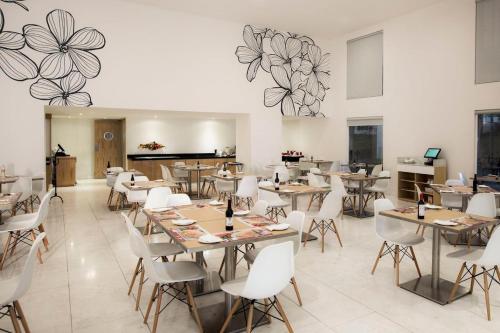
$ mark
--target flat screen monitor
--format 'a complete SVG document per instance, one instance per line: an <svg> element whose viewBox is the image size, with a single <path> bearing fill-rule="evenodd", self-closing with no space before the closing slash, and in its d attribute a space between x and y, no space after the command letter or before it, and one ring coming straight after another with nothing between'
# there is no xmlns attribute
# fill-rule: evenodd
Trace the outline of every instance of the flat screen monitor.
<svg viewBox="0 0 500 333"><path fill-rule="evenodd" d="M432 159L436 159L440 153L441 152L441 148L428 148L424 156L425 158Z"/></svg>

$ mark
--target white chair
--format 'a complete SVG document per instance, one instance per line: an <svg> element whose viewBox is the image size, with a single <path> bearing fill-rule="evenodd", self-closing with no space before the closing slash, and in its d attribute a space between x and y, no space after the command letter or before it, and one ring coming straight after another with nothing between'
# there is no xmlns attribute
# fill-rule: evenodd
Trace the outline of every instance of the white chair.
<svg viewBox="0 0 500 333"><path fill-rule="evenodd" d="M15 332L21 332L20 321L25 333L30 331L28 323L19 301L27 292L31 286L34 269L35 255L39 250L40 245L45 237L45 233L41 233L35 239L31 247L22 271L19 276L6 280L2 280L0 284L11 287L7 289L3 288L2 297L1 295L0 304L1 312L9 315Z"/></svg>
<svg viewBox="0 0 500 333"><path fill-rule="evenodd" d="M179 179L187 182L188 181L189 173L187 170L183 170L182 168L175 168L178 167L182 167L186 166L185 162L179 161L174 163L173 174L173 176L177 179Z"/></svg>
<svg viewBox="0 0 500 333"><path fill-rule="evenodd" d="M456 209L461 210L462 208L462 196L459 194L454 193L440 192L441 200L441 205L446 208L451 209ZM455 179L448 179L445 183L445 185L450 186L463 186L463 182L461 180Z"/></svg>
<svg viewBox="0 0 500 333"><path fill-rule="evenodd" d="M369 186L364 189L365 190L367 195L366 195L364 203L364 208L366 208L368 201L373 198L375 200L381 197L385 198L385 194L389 186L389 179L377 179L373 185ZM379 171L381 172L377 175L380 177L390 177L390 172L386 170L383 171Z"/></svg>
<svg viewBox="0 0 500 333"><path fill-rule="evenodd" d="M340 215L342 210L342 193L333 191L329 193L324 199L322 205L318 214L314 216L312 220L307 234L310 235L313 231L318 230L321 236L321 242L322 254L324 251L324 239L328 231L332 231L336 236L338 240L341 247L343 247L340 237L339 233L336 226L335 221ZM308 240L308 236L304 240L304 248L306 245Z"/></svg>
<svg viewBox="0 0 500 333"><path fill-rule="evenodd" d="M167 207L174 207L181 206L190 205L192 204L191 200L187 194L181 193L179 194L171 194L168 198Z"/></svg>
<svg viewBox="0 0 500 333"><path fill-rule="evenodd" d="M371 272L373 276L380 259L389 253L393 259L393 263L396 273L396 283L399 287L400 263L405 256L411 259L414 263L419 277L421 277L420 269L414 251L413 246L424 242L424 238L421 236L412 232L407 231L398 220L380 215L381 210L382 211L390 210L395 208L392 202L388 199L376 199L374 203L376 234L383 242Z"/></svg>
<svg viewBox="0 0 500 333"><path fill-rule="evenodd" d="M107 203L109 207L111 205L114 194L114 185L116 181L117 177L117 175L125 170L121 167L111 167L106 169L106 184L109 188L110 186L110 191Z"/></svg>
<svg viewBox="0 0 500 333"><path fill-rule="evenodd" d="M35 213L14 216L7 219L4 224L0 225L0 234L4 233L8 233L8 237L4 245L3 254L0 263L0 270L2 270L8 254L13 255L16 248L19 243L29 244L30 241L35 241L36 233L42 233L45 231L42 223L44 222L48 215L49 209L50 199L55 189L52 189L46 193L42 200L38 211ZM43 264L41 252L38 248L38 261ZM44 237L44 245L46 250L48 251L48 240Z"/></svg>
<svg viewBox="0 0 500 333"><path fill-rule="evenodd" d="M12 211L12 215L18 214L17 213L22 210L25 214L33 212L33 208L31 199L33 194L32 185L32 178L29 176L20 176L12 185L8 187L7 191L10 193L21 193L21 195L17 202Z"/></svg>
<svg viewBox="0 0 500 333"><path fill-rule="evenodd" d="M175 183L179 186L181 191L184 191L184 187L188 188L187 187L187 181L184 179L178 179L173 177L170 171L169 167L168 167L164 165L160 165L161 170L162 174L162 178L165 180Z"/></svg>
<svg viewBox="0 0 500 333"><path fill-rule="evenodd" d="M272 178L273 183L276 176L276 173L278 173L278 178L279 176L280 183L288 183L290 179L290 175L289 171L287 167L283 165L279 165L274 168L274 170L273 174L271 178Z"/></svg>
<svg viewBox="0 0 500 333"><path fill-rule="evenodd" d="M138 311L142 291L142 287L144 283L144 277L145 271L141 249L136 242L133 232L136 229L132 222L126 214L122 213L122 216L127 226L129 237L130 246L133 253L138 259L129 287L128 296L131 293L138 275L140 275L137 293L135 310ZM147 246L152 257L155 258L162 258L163 261L168 261L168 256L174 256L183 253L182 248L177 244L161 242L163 243L148 243Z"/></svg>
<svg viewBox="0 0 500 333"><path fill-rule="evenodd" d="M467 261L463 262L456 280L454 287L450 293L449 302L451 302L455 300L456 291L461 283L470 280L470 288L469 293L473 293L473 287L476 281L483 290L485 294L485 298L487 317L489 321L491 320L490 301L489 291L493 281L500 285L500 233L497 229L493 233L482 255L478 260L472 261ZM479 279L482 275L483 277L482 286ZM496 273L497 277L495 280L495 274ZM478 267L480 270L478 273Z"/></svg>
<svg viewBox="0 0 500 333"><path fill-rule="evenodd" d="M469 200L468 206L466 210L466 214L471 215L484 216L482 217L495 218L496 216L496 201L494 193L477 193ZM490 236L490 232L487 227L483 227L478 229L474 232L468 233L467 237L468 241L468 248L471 244L472 238L477 237L480 239L484 236L487 240Z"/></svg>
<svg viewBox="0 0 500 333"><path fill-rule="evenodd" d="M128 216L135 212L133 222L134 220L134 225L137 217L137 216L142 204L144 204L147 198L148 194L149 193L145 190L138 190L134 191L128 190L126 193L127 202L131 204L132 205L129 211ZM140 182L149 181L148 177L144 176L138 176L136 177L135 178L135 182Z"/></svg>
<svg viewBox="0 0 500 333"><path fill-rule="evenodd" d="M44 192L45 192L46 183L45 178L44 176L41 176L37 177L32 177L32 194L30 200L30 206L32 213L34 210L34 208L36 204L40 204L41 202L41 197L42 197Z"/></svg>
<svg viewBox="0 0 500 333"><path fill-rule="evenodd" d="M341 168L341 164L340 161L333 161L330 167L329 171L332 172L340 172Z"/></svg>
<svg viewBox="0 0 500 333"><path fill-rule="evenodd" d="M343 200L342 207L342 211L341 218L343 218L343 215L346 207L346 203L350 202L350 207L346 208L351 208L355 213L356 211L355 207L356 205L357 195L348 193L345 188L345 187L344 183L340 177L336 175L332 175L330 181L331 181L331 185L332 191L339 192L341 193Z"/></svg>
<svg viewBox="0 0 500 333"><path fill-rule="evenodd" d="M289 206L290 204L282 199L277 193L272 192L260 189L258 191L258 199L268 202L268 214L270 219L278 223L279 216L286 218L287 216L284 208ZM264 186L273 186L273 183L270 181L259 181L259 187Z"/></svg>
<svg viewBox="0 0 500 333"><path fill-rule="evenodd" d="M205 193L208 196L211 192L216 193L217 191L215 187L215 183L216 179L211 175L204 175L200 177L203 182L201 188L201 193ZM215 167L217 171L218 170L220 165L219 163L216 163Z"/></svg>
<svg viewBox="0 0 500 333"><path fill-rule="evenodd" d="M131 240L134 248L138 250L139 257L142 258L142 263L145 269L145 273L150 281L154 283L153 291L145 314L144 321L147 325L148 318L153 304L156 300L156 307L152 331L154 333L157 331L158 321L159 315L162 309L162 297L164 293L171 294L174 298L187 303L189 310L193 312L200 331L203 332L203 330L191 289L187 282L201 280L205 278L207 274L204 269L194 262L185 261L169 262L161 262L152 260L153 255L140 232L135 228L129 228ZM170 292L171 288L178 283L183 284L183 289L178 288ZM179 289L181 293L187 296L186 300L181 299L178 293Z"/></svg>
<svg viewBox="0 0 500 333"><path fill-rule="evenodd" d="M215 182L215 187L216 191L218 194L218 200L226 200L226 198L231 197L234 193L234 183L231 181L229 181L217 179ZM219 170L217 175L223 176L224 172L223 170ZM232 174L230 170L226 170L226 176L231 176Z"/></svg>
<svg viewBox="0 0 500 333"><path fill-rule="evenodd" d="M144 204L144 209L148 209L163 208L168 207L168 202L169 196L173 194L169 187L159 187L151 189L147 195L146 200ZM153 226L151 221L148 217L147 220L146 225L144 229L144 234L148 234L148 238L151 235ZM135 226L135 219L134 224Z"/></svg>
<svg viewBox="0 0 500 333"><path fill-rule="evenodd" d="M308 184L309 186L319 188L330 188L330 184L329 184L325 181L323 176L317 175L313 173L321 173L320 169L316 168L311 168L310 170L311 172L307 174ZM311 195L310 200L308 206L308 211L315 200L318 201L319 206L321 206L325 194L323 193L314 193L316 194Z"/></svg>
<svg viewBox="0 0 500 333"><path fill-rule="evenodd" d="M458 175L459 178L458 178L463 184L463 185L467 186L468 185L468 181L467 179L462 172L459 172Z"/></svg>
<svg viewBox="0 0 500 333"><path fill-rule="evenodd" d="M235 194L236 202L235 201L236 206L246 205L250 211L253 204L253 199L257 194L258 189L257 176L244 176L242 179L237 191Z"/></svg>
<svg viewBox="0 0 500 333"><path fill-rule="evenodd" d="M252 208L251 207L250 214L253 215L257 215L265 217L269 205L267 201L263 200L258 200Z"/></svg>
<svg viewBox="0 0 500 333"><path fill-rule="evenodd" d="M383 168L382 164L378 164L374 166L371 172L371 175L374 176L378 176L382 170L382 166Z"/></svg>
<svg viewBox="0 0 500 333"><path fill-rule="evenodd" d="M360 185L359 181L355 181L349 180L346 186L347 189L351 191L355 192L359 190ZM366 175L367 173L366 169L359 169L357 173L357 174L362 175Z"/></svg>
<svg viewBox="0 0 500 333"><path fill-rule="evenodd" d="M126 203L126 195L128 191L128 189L121 183L131 181L131 176L135 173L131 172L123 172L119 173L113 186L113 192L117 194L118 195L116 199L115 205L115 209L117 210L123 207Z"/></svg>
<svg viewBox="0 0 500 333"><path fill-rule="evenodd" d="M247 277L241 278L223 283L220 288L225 292L237 298L226 319L220 331L222 333L225 331L230 322L232 317L242 303L246 314L248 312L247 321L247 332L252 332L254 305L257 300L265 300L265 308L263 316L266 316L272 308L276 309L282 318L287 328L289 333L293 332L287 317L282 306L277 297L277 296L289 283L294 274L294 265L293 242L291 241L281 243L268 246L260 251L253 264ZM249 301L243 303L243 298Z"/></svg>
<svg viewBox="0 0 500 333"><path fill-rule="evenodd" d="M289 224L291 228L292 228L298 231L297 236L293 238L294 246L294 254L296 258L300 250L302 238L303 229L305 220L305 213L298 211L292 211L288 216L284 223ZM253 264L255 260L261 249L262 248L257 248L247 251L244 257L250 264ZM293 286L300 306L302 306L302 302L297 283L293 276L290 281Z"/></svg>

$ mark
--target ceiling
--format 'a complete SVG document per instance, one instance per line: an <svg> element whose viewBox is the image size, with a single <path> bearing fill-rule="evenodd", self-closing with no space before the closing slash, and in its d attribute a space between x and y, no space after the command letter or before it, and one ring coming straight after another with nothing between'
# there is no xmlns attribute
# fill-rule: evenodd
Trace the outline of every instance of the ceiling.
<svg viewBox="0 0 500 333"><path fill-rule="evenodd" d="M316 37L331 37L349 32L384 21L389 18L401 15L420 8L428 6L442 0L244 0L121 0L126 1L152 5L167 9L191 13L198 15L256 25L256 26L273 28L284 31L306 34Z"/></svg>

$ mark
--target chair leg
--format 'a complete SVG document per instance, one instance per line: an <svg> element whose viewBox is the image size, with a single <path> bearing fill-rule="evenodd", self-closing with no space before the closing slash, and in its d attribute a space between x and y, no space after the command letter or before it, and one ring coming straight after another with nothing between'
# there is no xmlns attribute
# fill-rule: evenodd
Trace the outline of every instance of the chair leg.
<svg viewBox="0 0 500 333"><path fill-rule="evenodd" d="M321 243L322 253L324 253L324 246L325 242L324 240L326 231L325 230L325 222L323 219L320 223L321 227Z"/></svg>
<svg viewBox="0 0 500 333"><path fill-rule="evenodd" d="M372 269L371 274L373 275L376 269L383 252L384 249L387 243L387 242L384 241L381 247L376 260Z"/></svg>
<svg viewBox="0 0 500 333"><path fill-rule="evenodd" d="M488 275L487 271L483 266L483 274L484 286L485 300L486 304L487 316L488 321L491 321L490 303L489 290Z"/></svg>
<svg viewBox="0 0 500 333"><path fill-rule="evenodd" d="M156 299L157 290L159 289L159 283L156 283L154 286L151 297L149 301L148 305L144 318L144 323L148 324L147 323L149 315L151 309L155 299Z"/></svg>
<svg viewBox="0 0 500 333"><path fill-rule="evenodd" d="M248 313L247 322L246 333L251 333L252 329L253 319L254 305L254 301L251 301Z"/></svg>
<svg viewBox="0 0 500 333"><path fill-rule="evenodd" d="M241 297L236 300L227 317L224 322L222 327L220 331L220 333L224 333L232 318L232 317L238 308L241 303Z"/></svg>
<svg viewBox="0 0 500 333"><path fill-rule="evenodd" d="M156 333L158 322L159 317L161 308L161 304L163 292L163 290L161 286L160 285L157 289L156 306L155 314L153 324L152 333Z"/></svg>
<svg viewBox="0 0 500 333"><path fill-rule="evenodd" d="M49 252L49 243L47 235L46 235L43 240L44 241L42 241L47 252L48 250ZM43 223L41 223L38 228L38 229L40 233L45 232L45 229Z"/></svg>
<svg viewBox="0 0 500 333"><path fill-rule="evenodd" d="M19 302L20 301L14 301L13 303L16 311L19 317L20 317L21 323L25 332L26 333L30 333L30 331L26 318Z"/></svg>
<svg viewBox="0 0 500 333"><path fill-rule="evenodd" d="M15 333L21 333L21 329L19 325L19 321L18 320L15 308L13 305L8 307L8 311L14 328Z"/></svg>
<svg viewBox="0 0 500 333"><path fill-rule="evenodd" d="M10 252L10 256L13 256L14 253L17 245L21 236L21 232L20 231L16 231L14 238L13 236L14 240L13 245Z"/></svg>
<svg viewBox="0 0 500 333"><path fill-rule="evenodd" d="M136 298L136 303L135 310L138 311L142 292L142 288L144 283L144 276L145 270L141 260L141 264L140 268L141 272L140 273L140 277L139 281L138 290Z"/></svg>
<svg viewBox="0 0 500 333"><path fill-rule="evenodd" d="M462 275L466 267L466 263L464 262L462 265L458 275L454 286L450 294L448 301L450 303L452 302L456 294L456 290L457 291L460 284L461 278L462 280ZM471 277L471 279L472 285L474 281L474 277Z"/></svg>
<svg viewBox="0 0 500 333"><path fill-rule="evenodd" d="M299 306L302 306L302 302L298 287L297 283L296 282L295 277L292 277L291 280L291 282L294 288L299 304Z"/></svg>
<svg viewBox="0 0 500 333"><path fill-rule="evenodd" d="M417 260L416 256L414 252L414 250L412 246L409 246L412 257L413 260L418 274L420 278L421 277L422 277L421 273Z"/></svg>
<svg viewBox="0 0 500 333"><path fill-rule="evenodd" d="M305 237L304 239L303 246L305 247L307 243L309 237L308 236L311 234L314 224L316 224L315 220L313 219L311 222L308 233L307 232L307 237Z"/></svg>
<svg viewBox="0 0 500 333"><path fill-rule="evenodd" d="M12 238L12 232L9 232L8 238L4 246L4 248L2 258L0 262L0 270L2 270L8 253L8 249L10 245L10 242Z"/></svg>
<svg viewBox="0 0 500 333"><path fill-rule="evenodd" d="M43 264L42 256L41 251L38 247L37 255L38 259L38 260L40 264ZM31 230L31 236L33 243L36 240L36 236L34 230Z"/></svg>
<svg viewBox="0 0 500 333"><path fill-rule="evenodd" d="M203 329L196 304L194 300L194 299L191 288L188 283L185 283L187 291L187 295L189 300L190 307L191 307L195 317L196 322L201 333L203 333Z"/></svg>
<svg viewBox="0 0 500 333"><path fill-rule="evenodd" d="M283 309L283 308L276 295L275 297L275 301L279 312L287 328L289 333L293 333L293 330Z"/></svg>
<svg viewBox="0 0 500 333"><path fill-rule="evenodd" d="M472 268L472 275L475 276L476 276L477 267L478 266L474 264ZM471 279L470 288L470 293L472 294L474 287L474 279Z"/></svg>
<svg viewBox="0 0 500 333"><path fill-rule="evenodd" d="M399 245L396 245L396 247L395 252L396 250L395 256L396 274L396 285L399 286L400 265L400 250Z"/></svg>
<svg viewBox="0 0 500 333"><path fill-rule="evenodd" d="M340 246L343 247L343 244L342 244L340 236L338 231L334 220L332 220L331 223L333 227L335 233L338 239Z"/></svg>
<svg viewBox="0 0 500 333"><path fill-rule="evenodd" d="M139 273L139 269L141 265L142 258L139 258L135 268L131 282L129 286L128 295L130 295L132 290L135 283L136 278Z"/></svg>
<svg viewBox="0 0 500 333"><path fill-rule="evenodd" d="M225 264L226 259L226 255L224 255L223 259L220 265L219 271L218 272L219 276L221 276L223 268Z"/></svg>

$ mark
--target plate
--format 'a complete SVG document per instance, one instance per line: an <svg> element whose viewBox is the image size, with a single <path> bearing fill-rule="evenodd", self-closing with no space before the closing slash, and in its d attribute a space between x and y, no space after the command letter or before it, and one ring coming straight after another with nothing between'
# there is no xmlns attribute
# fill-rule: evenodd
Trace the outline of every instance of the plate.
<svg viewBox="0 0 500 333"><path fill-rule="evenodd" d="M151 209L151 212L158 213L164 212L168 211L172 209L171 207L163 207L161 208L155 208Z"/></svg>
<svg viewBox="0 0 500 333"><path fill-rule="evenodd" d="M143 186L137 185L131 185L131 188L138 189L143 188Z"/></svg>
<svg viewBox="0 0 500 333"><path fill-rule="evenodd" d="M164 182L164 180L162 179L158 179L153 181L157 182Z"/></svg>
<svg viewBox="0 0 500 333"><path fill-rule="evenodd" d="M289 189L284 189L279 192L288 193L292 193L296 191Z"/></svg>
<svg viewBox="0 0 500 333"><path fill-rule="evenodd" d="M196 220L188 219L177 219L179 220L174 220L171 222L175 225L181 226L185 226L190 225L196 223Z"/></svg>
<svg viewBox="0 0 500 333"><path fill-rule="evenodd" d="M288 185L290 186L301 186L302 184L298 182L293 182Z"/></svg>
<svg viewBox="0 0 500 333"><path fill-rule="evenodd" d="M248 210L242 210L238 211L235 211L234 214L236 216L243 216L248 214L251 212Z"/></svg>
<svg viewBox="0 0 500 333"><path fill-rule="evenodd" d="M271 231L280 231L287 230L289 228L289 224L285 223L280 223L282 224L275 224L267 226L266 228Z"/></svg>
<svg viewBox="0 0 500 333"><path fill-rule="evenodd" d="M226 203L222 202L216 200L212 200L214 201L210 201L209 204L209 205L214 206L220 206L225 204Z"/></svg>
<svg viewBox="0 0 500 333"><path fill-rule="evenodd" d="M487 188L490 186L484 185L478 185L478 187L483 188Z"/></svg>
<svg viewBox="0 0 500 333"><path fill-rule="evenodd" d="M436 210L442 209L442 207L437 205L429 204L425 204L425 208L427 209Z"/></svg>
<svg viewBox="0 0 500 333"><path fill-rule="evenodd" d="M199 243L208 244L218 243L223 241L223 239L217 236L211 235L212 234L207 234L198 238Z"/></svg>
<svg viewBox="0 0 500 333"><path fill-rule="evenodd" d="M458 223L450 221L451 220L440 220L436 219L438 220L434 220L434 223L439 225L448 226L457 226L458 224Z"/></svg>

